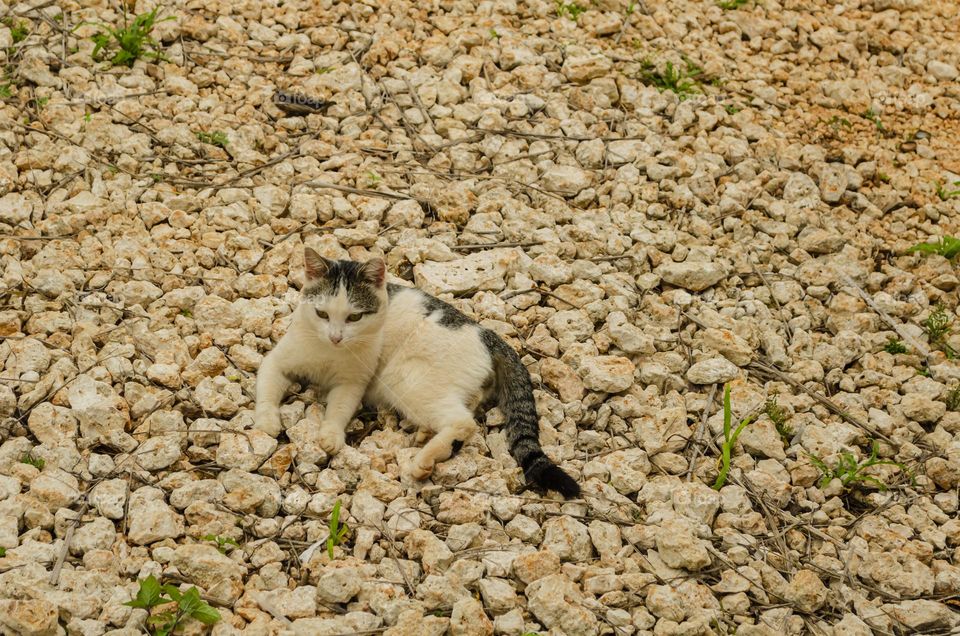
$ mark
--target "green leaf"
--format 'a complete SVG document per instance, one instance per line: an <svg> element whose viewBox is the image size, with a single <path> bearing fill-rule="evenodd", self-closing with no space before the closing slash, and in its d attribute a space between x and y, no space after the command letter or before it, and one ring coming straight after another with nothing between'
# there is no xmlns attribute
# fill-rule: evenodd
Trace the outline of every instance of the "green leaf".
<svg viewBox="0 0 960 636"><path fill-rule="evenodd" d="M216 623L221 620L221 616L217 610L205 602L202 605L191 612L190 616L204 624L211 625Z"/></svg>
<svg viewBox="0 0 960 636"><path fill-rule="evenodd" d="M123 604L131 607L138 608L149 609L161 603L161 587L159 582L152 574L140 582L140 587L135 598Z"/></svg>
<svg viewBox="0 0 960 636"><path fill-rule="evenodd" d="M175 601L179 601L182 596L182 594L179 589L175 586L168 584L162 586L162 590L169 598L169 600Z"/></svg>
<svg viewBox="0 0 960 636"><path fill-rule="evenodd" d="M178 607L183 614L189 615L205 604L205 603L200 596L199 591L196 587L191 587L184 593L178 602Z"/></svg>
<svg viewBox="0 0 960 636"><path fill-rule="evenodd" d="M731 437L730 441L730 445L734 446L739 436L742 432L744 428L752 422L755 416L751 415L743 420L736 429Z"/></svg>
<svg viewBox="0 0 960 636"><path fill-rule="evenodd" d="M327 540L326 544L329 558L332 560L334 559L334 545L335 547L334 539L331 535Z"/></svg>
<svg viewBox="0 0 960 636"><path fill-rule="evenodd" d="M729 440L731 425L732 414L729 385L728 384L724 386L723 406L723 431L725 440Z"/></svg>
<svg viewBox="0 0 960 636"><path fill-rule="evenodd" d="M145 622L149 625L151 625L159 627L169 623L174 619L174 614L171 612L162 612L148 617Z"/></svg>
<svg viewBox="0 0 960 636"><path fill-rule="evenodd" d="M332 513L330 524L330 528L334 531L339 527L339 517L340 515L341 503L339 499L335 503Z"/></svg>

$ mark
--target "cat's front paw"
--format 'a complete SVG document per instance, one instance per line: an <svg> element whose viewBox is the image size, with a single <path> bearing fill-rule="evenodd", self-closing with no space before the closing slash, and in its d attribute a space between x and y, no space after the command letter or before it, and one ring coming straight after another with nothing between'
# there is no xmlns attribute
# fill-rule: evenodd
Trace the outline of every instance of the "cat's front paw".
<svg viewBox="0 0 960 636"><path fill-rule="evenodd" d="M264 409L256 411L254 416L255 422L253 428L261 431L275 438L279 435L282 429L280 414L279 409Z"/></svg>
<svg viewBox="0 0 960 636"><path fill-rule="evenodd" d="M337 454L342 449L345 444L345 432L341 429L331 426L321 426L319 433L319 443L321 447L328 455L332 456Z"/></svg>
<svg viewBox="0 0 960 636"><path fill-rule="evenodd" d="M434 467L434 462L425 460L418 455L414 456L407 467L407 472L409 476L416 480L424 480L432 474Z"/></svg>

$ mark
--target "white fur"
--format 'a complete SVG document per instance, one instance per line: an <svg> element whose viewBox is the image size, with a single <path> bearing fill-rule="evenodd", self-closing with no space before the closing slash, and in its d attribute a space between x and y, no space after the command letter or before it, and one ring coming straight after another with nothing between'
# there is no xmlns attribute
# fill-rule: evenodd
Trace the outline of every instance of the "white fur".
<svg viewBox="0 0 960 636"><path fill-rule="evenodd" d="M300 303L295 311L288 331L262 363L258 373L255 419L258 428L274 436L278 435L281 429L279 405L294 376L305 378L321 389L328 390L327 406L320 434L320 443L326 452L333 454L342 448L345 438L345 429L360 403L369 381L375 372L382 341L381 328L385 312L366 316L356 323L346 323L346 317L352 312L342 287L337 294L319 306L306 301ZM329 317L325 320L317 316L317 308L326 311ZM342 338L338 344L333 343L332 336ZM386 301L385 290L382 295L382 302Z"/></svg>
<svg viewBox="0 0 960 636"><path fill-rule="evenodd" d="M257 427L275 436L280 433L279 404L290 382L286 375L305 376L322 388L329 389L325 419L321 429L321 444L331 455L341 449L344 442L344 431L363 397L374 406L398 410L419 428L418 441L424 441L432 432L436 435L420 450L408 470L416 479L428 476L436 462L449 458L453 441L468 439L477 428L472 413L483 398L484 385L492 373L492 358L480 338L480 327L469 324L454 330L438 324L436 315L424 315L424 296L414 289L396 291L387 305L385 290L382 300L386 308L355 323L344 322L351 309L343 292L326 303L323 308L329 315L329 321L317 320L314 306L305 300L298 306L287 334L264 360L258 373L256 418ZM343 342L333 346L329 336L343 333Z"/></svg>

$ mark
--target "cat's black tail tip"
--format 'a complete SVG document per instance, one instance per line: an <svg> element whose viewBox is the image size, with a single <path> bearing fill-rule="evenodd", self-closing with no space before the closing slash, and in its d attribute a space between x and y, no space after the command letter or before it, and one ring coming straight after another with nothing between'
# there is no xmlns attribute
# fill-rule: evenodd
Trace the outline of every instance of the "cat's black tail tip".
<svg viewBox="0 0 960 636"><path fill-rule="evenodd" d="M569 475L559 467L549 462L539 462L533 468L534 470L528 472L528 478L544 489L557 491L567 499L580 496L581 490L579 484Z"/></svg>

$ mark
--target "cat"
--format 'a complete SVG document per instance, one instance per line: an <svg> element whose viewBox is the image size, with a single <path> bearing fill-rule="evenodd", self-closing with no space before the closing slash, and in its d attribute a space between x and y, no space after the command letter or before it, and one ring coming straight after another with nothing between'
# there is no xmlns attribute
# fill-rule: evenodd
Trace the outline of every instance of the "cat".
<svg viewBox="0 0 960 636"><path fill-rule="evenodd" d="M426 479L437 464L451 457L478 429L473 412L493 396L506 416L505 432L511 455L524 471L527 480L571 498L581 493L577 482L545 456L539 441L538 418L529 374L514 349L492 331L483 327L450 305L418 289L386 283L385 261L376 257L368 261L329 260L307 247L304 252L305 283L288 331L260 365L256 388L255 427L275 437L281 432L279 406L289 385L298 380L329 390L324 418L319 431L320 446L332 456L345 445L345 429L362 401L399 412L418 427L417 444L424 444L405 471L415 479Z"/></svg>

